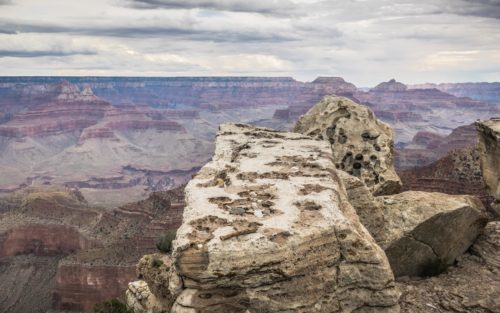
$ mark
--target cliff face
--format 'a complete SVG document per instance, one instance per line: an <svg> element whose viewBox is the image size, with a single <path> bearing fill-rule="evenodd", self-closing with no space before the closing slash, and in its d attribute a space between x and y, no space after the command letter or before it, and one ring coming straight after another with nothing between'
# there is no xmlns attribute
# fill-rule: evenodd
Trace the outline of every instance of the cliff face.
<svg viewBox="0 0 500 313"><path fill-rule="evenodd" d="M146 197L149 192L170 189L186 182L192 173L207 159L212 145L203 139L194 137L178 120L188 124L199 118L198 111L178 109L154 109L149 106L131 105L115 106L94 95L90 87L81 88L66 81L52 85L24 86L19 91L15 113L10 113L8 120L0 121L0 169L5 175L0 176L0 191L9 192L21 189L27 185L61 185L83 188L83 192L93 204L115 205ZM105 189L121 189L126 191L121 197L107 198ZM15 101L9 97L0 101Z"/></svg>
<svg viewBox="0 0 500 313"><path fill-rule="evenodd" d="M492 205L497 214L500 214L500 118L494 118L489 120L475 123L478 131L478 148L480 155L481 165L484 181L490 194L495 198L495 200Z"/></svg>
<svg viewBox="0 0 500 313"><path fill-rule="evenodd" d="M290 129L297 118L308 111L312 105L327 95L336 94L369 106L379 118L393 126L396 131L394 141L402 147L415 136L431 132L442 136L458 126L470 123L478 118L500 115L500 108L496 105L466 98L459 98L435 89L415 90L393 80L386 82L367 92L360 91L352 84L338 77L321 77L307 84L290 78L251 77L114 78L110 77L2 77L0 81L0 169L3 174L0 178L0 192L11 192L27 185L63 185L81 188L83 193L92 204L114 206L145 198L149 192L170 189L186 182L211 156L217 125L224 122L242 122L285 130ZM412 151L401 157L403 167L417 165L438 159L427 155L426 151ZM120 190L111 194L108 189Z"/></svg>
<svg viewBox="0 0 500 313"><path fill-rule="evenodd" d="M500 109L498 105L468 98L458 97L436 89L411 89L399 82L392 80L381 84L367 92L358 92L354 94L355 101L368 106L384 121L390 123L396 134L395 142L409 142L419 131L431 132L443 135L448 135L450 129L454 129L460 126L468 125L477 120L499 115Z"/></svg>
<svg viewBox="0 0 500 313"><path fill-rule="evenodd" d="M476 147L450 150L447 155L439 160L428 165L398 171L398 174L401 178L403 185L402 190L408 190L438 192L450 194L467 194L476 196L481 199L485 207L492 209L490 205L493 199L491 195L487 192L486 187L483 181L480 165L480 155Z"/></svg>
<svg viewBox="0 0 500 313"><path fill-rule="evenodd" d="M412 141L406 144L401 144L396 148L395 164L398 169L402 170L429 165L437 160L445 157L449 151L459 149L473 149L476 145L477 137L474 125L470 125L462 126L452 130L450 134L446 136L442 136L436 133L420 131L413 137Z"/></svg>
<svg viewBox="0 0 500 313"><path fill-rule="evenodd" d="M468 97L472 99L494 103L500 104L500 83L496 82L491 83L483 82L477 83L452 83L430 84L425 84L411 85L410 88L415 89L430 89L434 88L450 94L454 95L458 97Z"/></svg>
<svg viewBox="0 0 500 313"><path fill-rule="evenodd" d="M9 307L11 312L44 312L50 309L61 310L88 311L97 303L117 297L123 298L128 282L135 278L135 264L143 254L156 251L156 241L165 231L179 227L183 209L183 189L153 193L148 199L113 209L105 209L89 206L78 191L53 187L31 188L0 199L0 279L12 289L3 289L0 293L0 302L2 308Z"/></svg>

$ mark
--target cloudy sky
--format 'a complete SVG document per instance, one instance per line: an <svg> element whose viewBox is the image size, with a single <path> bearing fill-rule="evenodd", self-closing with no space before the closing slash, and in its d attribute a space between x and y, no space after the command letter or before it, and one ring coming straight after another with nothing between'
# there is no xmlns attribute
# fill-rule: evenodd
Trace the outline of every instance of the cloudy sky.
<svg viewBox="0 0 500 313"><path fill-rule="evenodd" d="M406 83L478 81L500 81L500 0L201 0L0 0L0 75L196 76L231 75L260 76L290 76L307 82L318 76L341 76L359 86L370 86L393 77Z"/></svg>

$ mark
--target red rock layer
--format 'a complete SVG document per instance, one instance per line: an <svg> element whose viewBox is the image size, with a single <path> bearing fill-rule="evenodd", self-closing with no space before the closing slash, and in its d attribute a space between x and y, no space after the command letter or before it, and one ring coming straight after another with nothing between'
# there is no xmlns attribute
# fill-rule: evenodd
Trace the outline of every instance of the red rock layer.
<svg viewBox="0 0 500 313"><path fill-rule="evenodd" d="M58 267L56 278L56 287L53 295L52 306L54 310L83 311L91 311L95 304L115 298L123 298L129 282L136 278L135 265L125 266L97 266L77 264L63 264Z"/></svg>
<svg viewBox="0 0 500 313"><path fill-rule="evenodd" d="M446 155L449 150L471 147L474 147L476 143L476 132L473 125L468 125L459 127L453 130L451 134L447 136L443 136L430 132L418 132L414 137L411 143L402 148L401 147L396 150L395 166L400 169L411 168L417 166L423 166L431 163Z"/></svg>
<svg viewBox="0 0 500 313"><path fill-rule="evenodd" d="M181 224L184 205L183 187L170 191L152 193L148 199L120 207L104 213L100 221L94 228L110 239L119 235L119 239L106 244L102 248L85 250L80 251L58 267L53 298L53 309L58 310L89 311L96 304L114 298L123 298L129 282L136 279L135 265L142 255L157 252L156 243L159 237L168 230L177 229ZM131 230L130 238L122 235Z"/></svg>
<svg viewBox="0 0 500 313"><path fill-rule="evenodd" d="M53 256L70 254L82 249L87 249L95 245L91 241L86 238L75 228L63 225L39 224L25 225L11 229L0 235L0 257L17 255L22 254L33 254L39 256Z"/></svg>
<svg viewBox="0 0 500 313"><path fill-rule="evenodd" d="M479 156L475 148L465 148L461 149L451 150L446 156L431 164L425 166L399 171L398 172L403 184L403 190L414 190L434 192L440 192L450 194L465 194L474 195L480 198L485 206L489 208L493 198L487 193L482 177L479 161Z"/></svg>

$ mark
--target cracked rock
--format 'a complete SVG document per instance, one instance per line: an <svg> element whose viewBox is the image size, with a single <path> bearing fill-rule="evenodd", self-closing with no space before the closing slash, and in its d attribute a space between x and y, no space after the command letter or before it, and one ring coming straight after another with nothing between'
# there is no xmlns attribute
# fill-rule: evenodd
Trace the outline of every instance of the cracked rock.
<svg viewBox="0 0 500 313"><path fill-rule="evenodd" d="M406 276L431 276L439 273L454 262L456 258L464 253L472 244L476 238L480 234L488 219L485 209L480 200L473 196L457 195L413 191L409 191L394 195L381 197L384 203L385 237L379 244L384 248L394 273L395 277Z"/></svg>

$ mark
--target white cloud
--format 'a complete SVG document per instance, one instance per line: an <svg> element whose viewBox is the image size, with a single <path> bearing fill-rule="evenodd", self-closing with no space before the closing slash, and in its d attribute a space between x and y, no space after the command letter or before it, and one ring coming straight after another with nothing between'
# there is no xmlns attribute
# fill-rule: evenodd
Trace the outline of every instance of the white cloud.
<svg viewBox="0 0 500 313"><path fill-rule="evenodd" d="M259 75L292 76L302 80L313 80L316 76L339 75L361 86L372 85L392 77L409 83L446 80L460 81L500 79L498 56L500 49L500 20L494 16L498 0L425 0L417 1L403 0L339 1L317 0L237 1L192 0L186 1L139 0L141 9L137 9L122 0L91 0L75 2L24 0L3 7L0 11L0 57L0 66L4 75L219 75Z"/></svg>

